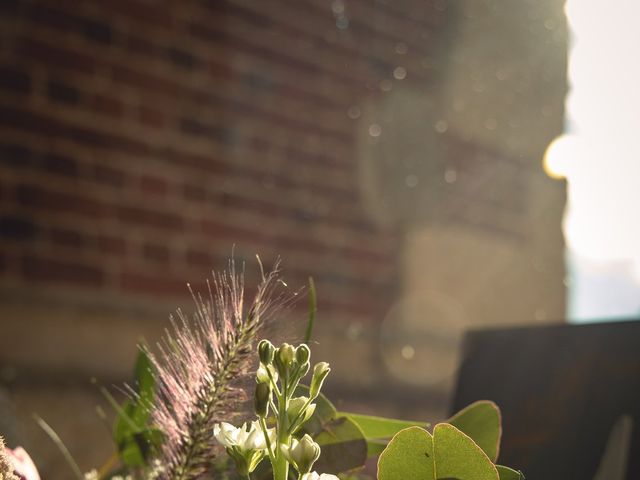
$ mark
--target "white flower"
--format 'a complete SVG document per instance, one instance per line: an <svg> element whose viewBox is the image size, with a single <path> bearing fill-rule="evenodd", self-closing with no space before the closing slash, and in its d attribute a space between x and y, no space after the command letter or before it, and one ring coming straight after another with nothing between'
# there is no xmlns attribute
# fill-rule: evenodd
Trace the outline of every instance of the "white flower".
<svg viewBox="0 0 640 480"><path fill-rule="evenodd" d="M285 458L302 474L308 473L321 454L320 446L306 433L301 440L292 439L291 446L282 445L281 450Z"/></svg>
<svg viewBox="0 0 640 480"><path fill-rule="evenodd" d="M94 469L84 474L84 480L97 480L100 478L98 472ZM124 476L124 477L120 475L109 477L113 480L133 480L133 478L129 475Z"/></svg>
<svg viewBox="0 0 640 480"><path fill-rule="evenodd" d="M302 480L339 480L339 477L336 476L331 474L319 474L315 472L311 472L304 475L299 479Z"/></svg>
<svg viewBox="0 0 640 480"><path fill-rule="evenodd" d="M214 435L218 442L225 447L227 452L233 459L239 472L245 476L252 472L266 455L267 444L264 435L258 422L254 421L249 424L245 423L239 429L226 422L214 425ZM275 428L267 429L267 434L271 443L274 444L276 439Z"/></svg>
<svg viewBox="0 0 640 480"><path fill-rule="evenodd" d="M254 421L249 425L245 422L241 427L237 428L230 424L225 422L214 425L214 435L220 444L228 448L235 447L244 452L249 451L266 449L267 447L264 435L257 421ZM273 428L267 430L271 442L275 442L275 429Z"/></svg>

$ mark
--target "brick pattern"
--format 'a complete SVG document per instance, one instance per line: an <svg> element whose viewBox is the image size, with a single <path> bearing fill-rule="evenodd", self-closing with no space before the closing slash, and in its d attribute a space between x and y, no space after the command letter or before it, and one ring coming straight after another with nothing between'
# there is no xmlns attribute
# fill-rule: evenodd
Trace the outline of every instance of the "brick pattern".
<svg viewBox="0 0 640 480"><path fill-rule="evenodd" d="M83 0L7 0L0 3L0 247L0 280L5 286L44 286L73 291L107 293L113 297L180 298L186 295L185 281L200 282L212 267L220 267L235 243L237 257L251 261L256 252L268 261L282 254L289 283L303 285L308 275L314 274L325 313L376 320L384 312L397 282L397 232L376 226L362 208L356 172L356 124L346 112L368 96L379 94L379 81L390 78L400 61L408 72L406 82L429 83L432 39L447 23L445 2L406 0L396 2L301 0L233 0L195 1Z"/></svg>

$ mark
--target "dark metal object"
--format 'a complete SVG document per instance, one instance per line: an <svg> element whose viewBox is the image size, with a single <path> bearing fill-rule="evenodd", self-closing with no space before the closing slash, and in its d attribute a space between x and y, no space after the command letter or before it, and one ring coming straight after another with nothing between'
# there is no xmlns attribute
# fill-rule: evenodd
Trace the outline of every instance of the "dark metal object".
<svg viewBox="0 0 640 480"><path fill-rule="evenodd" d="M478 399L491 399L501 407L503 414L503 440L499 462L524 470L528 480L590 480L594 478L614 424L623 415L631 415L634 424L628 458L627 480L640 479L640 321L577 325L562 325L477 331L471 331L466 336L462 361L452 412Z"/></svg>

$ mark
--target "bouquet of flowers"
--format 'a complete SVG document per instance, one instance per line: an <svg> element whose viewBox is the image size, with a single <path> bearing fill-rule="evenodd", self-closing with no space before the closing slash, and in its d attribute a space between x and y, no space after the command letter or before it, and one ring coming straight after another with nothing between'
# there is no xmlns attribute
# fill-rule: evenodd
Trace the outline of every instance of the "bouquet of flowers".
<svg viewBox="0 0 640 480"><path fill-rule="evenodd" d="M280 280L278 265L266 275L261 264L262 280L250 305L245 309L243 273L237 273L232 260L227 271L213 275L207 296L194 294L196 309L191 319L180 311L171 319L172 329L154 350L142 345L136 364L136 381L124 403L119 403L105 390L106 397L117 413L112 433L117 452L99 469L83 473L53 431L40 419L41 425L59 445L78 480L193 480L198 479L325 480L365 478L359 473L369 457L377 457L377 479L382 480L516 480L525 478L521 472L496 464L501 436L501 419L498 407L490 401L475 402L445 422L431 427L425 422L406 421L339 411L322 392L323 385L331 370L329 363L319 362L312 366L309 343L315 318L315 290L310 282L310 314L304 341L296 346L284 343L276 347L267 339L260 339L261 327L287 303L287 296L279 291ZM8 450L0 438L0 480L40 480L37 471L24 449Z"/></svg>

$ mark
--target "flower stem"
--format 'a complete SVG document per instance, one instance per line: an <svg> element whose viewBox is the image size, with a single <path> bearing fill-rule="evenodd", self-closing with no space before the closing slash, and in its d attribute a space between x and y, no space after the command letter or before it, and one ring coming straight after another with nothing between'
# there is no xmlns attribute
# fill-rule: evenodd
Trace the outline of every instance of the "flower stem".
<svg viewBox="0 0 640 480"><path fill-rule="evenodd" d="M275 461L273 464L273 468L274 480L287 480L289 468L288 462L282 453L281 448L282 445L289 445L288 422L287 411L288 407L287 384L286 386L286 379L283 383L283 392L278 398L278 416L277 443L275 455Z"/></svg>
<svg viewBox="0 0 640 480"><path fill-rule="evenodd" d="M292 435L294 434L298 426L299 428L298 422L302 419L304 414L311 403L314 399L315 398L309 398L305 403L289 426L289 434Z"/></svg>
<svg viewBox="0 0 640 480"><path fill-rule="evenodd" d="M267 446L267 450L269 458L273 465L275 458L274 453L268 433L267 425L264 417L260 417L259 422L260 420L260 426L262 430L265 440Z"/></svg>

